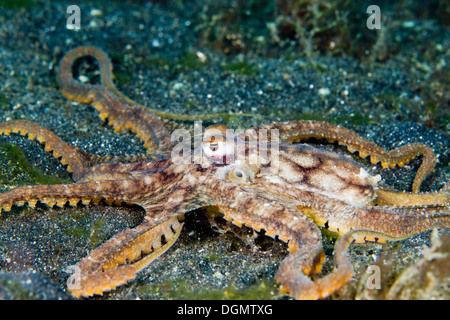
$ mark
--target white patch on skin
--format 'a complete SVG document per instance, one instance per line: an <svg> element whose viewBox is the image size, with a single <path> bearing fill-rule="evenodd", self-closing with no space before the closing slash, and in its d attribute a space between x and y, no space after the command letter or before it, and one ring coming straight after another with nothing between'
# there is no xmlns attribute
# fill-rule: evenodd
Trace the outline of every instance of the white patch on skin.
<svg viewBox="0 0 450 320"><path fill-rule="evenodd" d="M318 174L315 174L311 175L310 180L311 184L321 190L326 191L332 194L334 191L338 191L346 187L346 184L336 176L328 174L316 173Z"/></svg>
<svg viewBox="0 0 450 320"><path fill-rule="evenodd" d="M370 202L371 198L366 197L362 195L361 194L358 190L352 189L350 189L345 191L345 202L355 206L362 207L366 205Z"/></svg>
<svg viewBox="0 0 450 320"><path fill-rule="evenodd" d="M300 182L303 178L303 174L293 167L297 164L293 164L290 160L286 161L285 159L281 159L280 163L279 170L278 174L275 174L271 177L275 177L279 176L281 177L288 182L293 183Z"/></svg>
<svg viewBox="0 0 450 320"><path fill-rule="evenodd" d="M378 184L381 180L382 179L380 175L373 176L368 173L364 168L361 168L359 174L355 177L360 179L360 184L363 185L371 186L375 188L376 188Z"/></svg>
<svg viewBox="0 0 450 320"><path fill-rule="evenodd" d="M279 184L285 184L285 183L281 177L274 175L270 175L272 176L264 176L263 178L269 182Z"/></svg>
<svg viewBox="0 0 450 320"><path fill-rule="evenodd" d="M377 174L379 175L374 176L370 176L370 178L369 178L371 181L373 186L376 187L378 184L382 179L381 175Z"/></svg>
<svg viewBox="0 0 450 320"><path fill-rule="evenodd" d="M359 175L355 175L352 171L344 169L343 168L336 165L333 166L333 171L335 174L343 179L347 180L350 179L358 179L360 178Z"/></svg>
<svg viewBox="0 0 450 320"><path fill-rule="evenodd" d="M358 175L355 176L361 179L361 181L367 182L366 181L370 183L371 181L372 183L372 177L364 168L360 168L360 171Z"/></svg>
<svg viewBox="0 0 450 320"><path fill-rule="evenodd" d="M194 185L196 182L197 181L195 177L194 178L190 172L187 176L188 182L192 185Z"/></svg>
<svg viewBox="0 0 450 320"><path fill-rule="evenodd" d="M295 157L296 162L302 167L306 168L310 168L316 166L317 164L316 158L310 155L304 154L296 154Z"/></svg>
<svg viewBox="0 0 450 320"><path fill-rule="evenodd" d="M310 182L318 189L315 191L322 193L328 197L342 201L354 206L362 207L368 204L372 199L372 197L368 196L372 193L366 194L362 194L360 189L357 187L352 187L335 176L331 175L322 174L312 175ZM371 186L367 183L367 179L364 181L360 181L360 186ZM372 178L366 172L362 172L363 177L367 174L367 178Z"/></svg>
<svg viewBox="0 0 450 320"><path fill-rule="evenodd" d="M69 187L67 185L63 185L64 190L64 194L65 192L66 194L70 192L68 192Z"/></svg>
<svg viewBox="0 0 450 320"><path fill-rule="evenodd" d="M99 181L95 181L96 188L94 189L97 191L103 190L102 189L102 188Z"/></svg>

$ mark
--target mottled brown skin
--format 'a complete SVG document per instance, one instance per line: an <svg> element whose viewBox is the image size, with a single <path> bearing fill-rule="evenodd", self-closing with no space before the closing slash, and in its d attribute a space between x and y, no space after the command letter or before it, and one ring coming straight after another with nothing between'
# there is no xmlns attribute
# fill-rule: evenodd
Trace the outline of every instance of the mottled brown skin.
<svg viewBox="0 0 450 320"><path fill-rule="evenodd" d="M169 248L176 240L183 226L179 222L185 213L200 207L215 205L224 213L224 218L239 226L245 225L288 243L290 253L280 266L277 276L282 292L287 292L300 299L315 299L325 297L344 284L352 275L352 268L346 255L347 248L355 238L396 240L435 227L449 227L449 190L430 194L399 193L377 190L378 178L372 177L358 164L338 154L302 145L279 144L279 165L271 168L269 162L251 163L247 160L255 150L266 150L267 160L272 159L273 137L243 143L245 159L219 163L211 157L211 139L205 141L203 148L205 155L200 163L183 163L180 158L168 158L157 160L150 156L138 156L129 158L135 163L122 163L113 158L97 157L75 148L40 126L22 120L0 124L0 134L18 133L40 142L72 172L75 184L20 187L0 195L0 207L8 212L13 204L35 206L37 201L56 206L97 203L103 199L107 203L130 203L142 206L146 212L144 222L135 228L123 231L106 242L74 266L74 274L69 278L68 288L75 297L90 296L111 290L134 278L136 273ZM111 63L104 52L91 47L80 47L68 53L61 62L58 73L58 79L63 94L70 99L93 104L116 130L127 128L137 132L148 148L163 157L168 155L173 144L167 131L158 117L121 94L113 85L111 79ZM422 155L424 161L415 180L416 190L429 171L434 167L435 159L431 149L422 145L410 145L388 152L359 137L352 131L323 122L295 121L254 128L255 133L265 129L278 129L282 141L293 142L294 140L320 137L341 142L349 148L391 165L400 165L417 155ZM334 272L315 281L308 277L319 270L324 257L319 226L344 234L336 246L336 260L338 266ZM71 70L75 60L88 54L97 59L100 65L101 85L80 84L74 80ZM386 206L372 207L373 201L379 201ZM221 143L230 143L222 137Z"/></svg>
<svg viewBox="0 0 450 320"><path fill-rule="evenodd" d="M358 151L361 158L370 157L370 161L374 164L381 163L383 168L399 166L402 167L415 157L422 156L422 164L419 168L412 186L413 192L418 193L422 182L433 170L436 163L436 158L433 150L429 147L420 143L411 143L389 151L383 149L374 143L359 136L354 132L340 126L318 121L294 121L285 123L275 123L265 126L258 127L257 130L265 129L269 131L275 129L279 130L280 139L285 142L290 143L308 140L309 139L325 139L331 142L337 141L340 144L346 146L351 153Z"/></svg>

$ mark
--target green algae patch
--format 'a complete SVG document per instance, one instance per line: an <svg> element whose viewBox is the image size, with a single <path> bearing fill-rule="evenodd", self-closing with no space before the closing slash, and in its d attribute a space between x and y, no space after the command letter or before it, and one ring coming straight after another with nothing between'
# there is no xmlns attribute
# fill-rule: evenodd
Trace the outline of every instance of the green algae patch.
<svg viewBox="0 0 450 320"><path fill-rule="evenodd" d="M129 85L132 81L131 77L126 73L125 72L121 72L118 70L117 69L114 73L115 80L116 80L118 84L125 86L125 85Z"/></svg>
<svg viewBox="0 0 450 320"><path fill-rule="evenodd" d="M224 291L224 298L232 300L270 300L274 298L278 293L278 286L275 280L268 279L264 279L259 283L248 287L244 289L239 289L233 286L231 286Z"/></svg>
<svg viewBox="0 0 450 320"><path fill-rule="evenodd" d="M229 286L224 289L217 289L205 288L205 290L194 290L190 284L190 280L169 280L164 282L158 286L152 284L139 286L141 287L136 288L137 293L143 295L158 295L164 299L177 299L200 300L272 300L278 293L278 286L275 280L267 279L263 279L261 282L242 289L236 287L230 284Z"/></svg>
<svg viewBox="0 0 450 320"><path fill-rule="evenodd" d="M208 255L207 254L206 259L207 259L211 262L219 262L222 258L221 256L215 253L212 253Z"/></svg>
<svg viewBox="0 0 450 320"><path fill-rule="evenodd" d="M163 57L159 57L155 56L156 57L148 57L144 58L140 61L139 62L143 65L149 67L169 67L171 64L169 60Z"/></svg>
<svg viewBox="0 0 450 320"><path fill-rule="evenodd" d="M36 1L34 0L0 0L0 7L6 8L9 9L19 9L23 8L27 9L31 7L36 4Z"/></svg>
<svg viewBox="0 0 450 320"><path fill-rule="evenodd" d="M7 97L0 93L0 109L5 111L10 110L10 101Z"/></svg>
<svg viewBox="0 0 450 320"><path fill-rule="evenodd" d="M30 296L30 291L26 288L19 281L15 281L11 279L2 279L0 282L0 287L1 287L3 291L8 291L13 293L14 295L14 299L19 300L33 300L33 296Z"/></svg>
<svg viewBox="0 0 450 320"><path fill-rule="evenodd" d="M261 70L257 65L252 64L247 61L243 61L233 62L225 64L222 65L222 68L226 71L233 72L231 73L239 74L250 77L254 76L262 71Z"/></svg>
<svg viewBox="0 0 450 320"><path fill-rule="evenodd" d="M76 210L71 212L69 216L62 216L58 218L67 226L63 231L65 235L72 237L84 239L88 241L89 245L92 249L97 247L106 240L108 239L109 235L108 220L103 218L94 219L90 213L80 210Z"/></svg>
<svg viewBox="0 0 450 320"><path fill-rule="evenodd" d="M173 72L177 72L181 70L185 71L190 70L197 70L203 68L207 65L207 62L202 60L198 54L198 53L188 50L177 57L170 59L165 58L167 57L153 56L142 58L137 58L135 61L147 67L151 67L164 68Z"/></svg>
<svg viewBox="0 0 450 320"><path fill-rule="evenodd" d="M0 183L9 185L13 182L17 182L23 179L18 179L16 178L24 175L22 174L28 175L28 179L24 178L26 184L56 184L71 183L72 181L53 176L43 174L40 170L32 166L28 160L26 155L22 149L10 143L0 143L0 151L5 157L4 161L8 168L1 171L0 176Z"/></svg>
<svg viewBox="0 0 450 320"><path fill-rule="evenodd" d="M294 116L293 120L303 120L322 121L342 125L349 125L347 124L356 125L364 125L377 124L376 119L370 117L360 113L352 113L340 115L327 115L312 113L306 113Z"/></svg>
<svg viewBox="0 0 450 320"><path fill-rule="evenodd" d="M176 62L176 66L178 66L185 70L197 70L203 68L205 65L205 63L201 61L201 60L197 54L192 52L187 52L187 53L179 58Z"/></svg>

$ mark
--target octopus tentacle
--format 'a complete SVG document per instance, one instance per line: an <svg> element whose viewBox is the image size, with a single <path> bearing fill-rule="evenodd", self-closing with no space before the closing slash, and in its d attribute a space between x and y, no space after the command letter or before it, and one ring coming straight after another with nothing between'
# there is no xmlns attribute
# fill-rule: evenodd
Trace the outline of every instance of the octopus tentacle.
<svg viewBox="0 0 450 320"><path fill-rule="evenodd" d="M9 136L12 134L18 134L27 137L29 140L36 141L43 145L45 150L52 153L52 155L60 161L63 165L67 165L67 171L71 173L74 180L79 182L85 176L87 171L93 171L92 167L99 163L106 162L115 163L122 162L133 163L145 161L147 163L154 161L161 160L161 156L154 154L146 154L122 157L99 156L89 153L74 146L66 142L49 130L29 121L17 120L4 123L0 123L0 135ZM106 168L102 171L107 172Z"/></svg>
<svg viewBox="0 0 450 320"><path fill-rule="evenodd" d="M161 154L151 153L131 155L119 156L100 156L89 153L83 151L86 155L86 157L89 161L89 165L92 166L103 163L129 163L146 162L150 162L162 160L167 158L167 155Z"/></svg>
<svg viewBox="0 0 450 320"><path fill-rule="evenodd" d="M117 287L124 284L128 281L135 278L136 274L144 268L156 258L168 250L177 240L183 225L179 223L175 217L157 225L146 220L140 225L132 229L127 229L116 235L112 238L93 251L76 265L71 267L76 271L68 278L68 288L74 297L88 297L96 294L100 295Z"/></svg>
<svg viewBox="0 0 450 320"><path fill-rule="evenodd" d="M354 241L358 242L359 239L381 239L389 241L398 241L410 236L403 236L395 237L379 232L367 229L356 229L350 231L339 237L339 238L335 245L334 252L335 255L334 260L334 270L328 275L320 279L316 280L318 287L322 287L324 283L326 287L331 288L333 283L336 284L335 289L339 289L341 279L346 278L350 279L353 273L353 266L347 253L350 246ZM326 292L328 296L336 290Z"/></svg>
<svg viewBox="0 0 450 320"><path fill-rule="evenodd" d="M271 198L284 205L295 205L303 214L311 219L320 227L326 227L331 231L337 232L343 235L352 229L369 229L375 232L379 232L392 237L397 237L410 236L437 227L450 227L450 208L448 204L404 206L392 207L358 207L350 205L340 200L327 197L317 193L303 190L290 188L277 191L277 184L265 182L264 184L258 183L242 186L244 190L253 192L261 196L267 196L269 189L271 192Z"/></svg>
<svg viewBox="0 0 450 320"><path fill-rule="evenodd" d="M112 69L112 64L106 53L99 49L87 46L82 46L74 49L66 54L64 63L65 70L60 70L59 78L61 82L70 79L67 66L71 67L76 59L87 56L91 56L98 60L100 70L101 84L105 87L118 98L128 105L146 109L151 113L159 117L177 120L191 120L208 119L229 116L229 113L220 113L200 115L183 115L164 112L151 108L143 106L134 101L119 91L115 86L112 80L113 76ZM77 95L80 103L84 99L86 99L82 102L91 102L88 98L90 89L87 85L81 86L73 82L64 84L66 88L65 93L69 99L73 100L73 98ZM235 116L254 117L261 117L260 115L248 114L244 114L240 113Z"/></svg>
<svg viewBox="0 0 450 320"><path fill-rule="evenodd" d="M82 182L98 180L113 180L137 177L150 176L153 174L161 172L169 167L171 163L171 159L166 159L164 160L147 162L125 163L101 163L93 166L85 170L82 177L76 182Z"/></svg>
<svg viewBox="0 0 450 320"><path fill-rule="evenodd" d="M87 153L79 149L64 141L49 130L31 122L18 120L19 121L12 121L0 124L0 134L9 136L12 132L24 136L26 135L29 140L34 140L44 145L47 152L51 152L55 158L60 158L60 162L65 165L67 165L67 171L71 172L75 180L82 176L82 174L90 165Z"/></svg>
<svg viewBox="0 0 450 320"><path fill-rule="evenodd" d="M307 140L312 138L319 139L325 139L331 142L337 141L338 143L347 147L350 152L358 152L363 159L370 155L370 161L375 164L381 162L382 168L399 166L401 167L414 158L422 155L422 162L420 166L413 182L412 189L415 193L419 192L421 183L433 170L436 163L436 157L433 150L429 147L420 143L413 143L388 151L383 149L374 143L361 137L351 130L330 123L318 121L292 121L285 123L273 123L269 125L262 126L251 129L258 131L262 129L266 130L270 137L270 130L275 129L279 130L279 136L281 141L289 143L297 142Z"/></svg>
<svg viewBox="0 0 450 320"><path fill-rule="evenodd" d="M280 293L288 293L297 299L302 300L315 300L326 297L344 285L353 275L353 268L351 263L339 264L339 268L325 277L313 280L307 276L300 273L298 270L303 270L306 260L310 254L310 248L302 246L299 250L290 254L281 264L276 276L277 281L281 282ZM343 259L343 262L347 262L348 260Z"/></svg>
<svg viewBox="0 0 450 320"><path fill-rule="evenodd" d="M159 172L153 176L142 179L135 178L116 180L90 181L63 185L44 185L19 187L4 193L0 194L0 208L6 211L10 211L13 204L20 206L28 202L29 207L34 207L38 201L47 205L52 206L56 205L62 207L67 203L72 206L77 205L80 201L84 204L92 203L97 204L103 199L107 203L120 203L124 202L128 203L141 205L144 201L151 201L151 198L163 190L163 181L172 182L178 178L173 176L173 180L164 179ZM143 199L137 191L146 193L149 199Z"/></svg>
<svg viewBox="0 0 450 320"><path fill-rule="evenodd" d="M255 198L244 201L239 201L239 210L235 209L235 204L221 205L217 205L220 211L224 213L224 218L239 227L243 225L250 227L257 231L265 230L265 235L276 238L288 243L288 247L290 251L295 251L307 241L318 241L320 246L321 242L317 234L319 230L303 219L296 217L287 209L262 199ZM272 221L274 216L282 218L276 222Z"/></svg>
<svg viewBox="0 0 450 320"><path fill-rule="evenodd" d="M337 242L335 246L335 267L333 272L324 277L313 281L306 277L295 277L290 273L293 273L295 268L301 267L298 263L308 251L303 252L303 247L286 258L280 267L278 274L281 279L285 278L296 284L289 283L288 288L288 292L301 292L301 295L293 295L298 299L312 299L325 298L345 284L353 276L353 267L347 253L348 248L353 241L359 242L366 241L398 241L409 237L417 233L436 227L450 227L450 212L446 209L441 208L436 210L433 214L424 216L421 212L396 213L395 219L392 216L387 226L383 225L386 221L386 217L372 220L370 225L366 224L355 224L354 229L350 229L346 226L339 229L331 220L327 220L326 225L332 225L335 230L342 234ZM367 227L370 229L358 229L363 227ZM375 212L371 212L370 215L375 215ZM347 233L343 230L349 230ZM317 214L317 210L313 211Z"/></svg>
<svg viewBox="0 0 450 320"><path fill-rule="evenodd" d="M396 208L388 207L376 207L362 208L350 207L343 203L336 200L330 200L326 205L321 205L315 202L311 210L302 210L304 213L320 226L326 226L329 230L343 234L353 229L367 229L384 234L387 236L398 238L409 237L415 234L423 232L436 227L439 228L450 227L450 210L448 206L426 206L414 208L408 207L400 207Z"/></svg>
<svg viewBox="0 0 450 320"><path fill-rule="evenodd" d="M350 246L355 240L368 238L388 240L389 241L397 241L403 239L403 237L394 237L378 232L372 230L362 229L355 229L339 237L339 238L334 247L334 268L331 273L319 279L315 280L316 287L320 293L322 298L330 295L345 284L353 275L353 266L347 253Z"/></svg>
<svg viewBox="0 0 450 320"><path fill-rule="evenodd" d="M147 149L154 150L158 153L165 154L169 152L173 144L170 140L170 135L160 119L155 116L146 108L135 103L130 99L121 94L115 87L111 80L112 72L112 65L107 55L101 50L91 47L79 47L66 54L60 63L57 76L61 91L68 99L80 102L91 103L100 113L100 117L104 120L108 118L109 122L117 132L123 129L130 129L138 135L144 142ZM72 66L77 59L86 56L93 56L98 62L100 67L101 85L82 84L74 80L72 70Z"/></svg>
<svg viewBox="0 0 450 320"><path fill-rule="evenodd" d="M80 201L86 205L91 202L98 203L102 200L102 196L89 193L94 190L94 189L86 183L81 184L61 185L43 185L35 186L19 187L7 192L0 194L0 208L5 211L10 211L13 205L22 206L26 203L33 209L38 201L52 207L55 205L62 207L68 203L72 206L76 206ZM84 188L86 192L82 192ZM106 199L109 201L113 199Z"/></svg>
<svg viewBox="0 0 450 320"><path fill-rule="evenodd" d="M414 206L437 205L450 206L450 193L445 191L424 193L410 193L402 191L392 191L388 190L378 189L376 198L373 203L380 206Z"/></svg>
<svg viewBox="0 0 450 320"><path fill-rule="evenodd" d="M93 47L83 46L74 49L66 54L61 61L58 70L57 77L62 94L70 100L86 103L91 103L100 113L100 117L104 120L108 119L109 122L117 132L123 129L129 129L137 134L144 142L145 147L150 151L164 155L168 155L174 145L170 140L170 135L158 117L167 118L178 120L185 120L208 119L229 116L227 113L200 115L181 115L164 112L144 106L139 104L120 92L115 86L112 80L112 64L106 53L99 49ZM72 67L76 60L86 56L90 56L95 58L99 63L101 85L82 84L74 80L72 71ZM237 114L237 116L260 117L260 116L248 114Z"/></svg>
<svg viewBox="0 0 450 320"><path fill-rule="evenodd" d="M230 203L222 205L218 205L219 210L224 213L224 218L239 226L245 225L252 228L257 231L265 230L265 234L274 238L276 237L281 240L288 243L288 247L290 251L289 255L281 264L276 276L277 281L281 282L280 293L289 293L299 299L317 299L323 297L321 290L314 281L309 278L309 276L321 270L321 265L325 259L322 247L321 236L320 232L315 225L310 223L305 217L300 217L289 209L267 200L257 197L249 199L239 199L234 203ZM341 282L345 283L347 279L343 278ZM329 288L330 292L335 288Z"/></svg>
<svg viewBox="0 0 450 320"><path fill-rule="evenodd" d="M286 259L282 262L276 275L276 280L281 283L280 288L280 293L289 293L299 299L317 299L323 296L318 291L315 282L310 279L309 276L321 270L321 264L324 262L325 258L322 248L320 232L313 225L309 225L300 219L296 221L294 216L290 213L286 215L287 209L280 207L271 207L263 205L262 210L260 210L254 215L247 211L245 211L245 218L242 218L235 209L223 206L219 206L219 210L224 213L224 218L232 222L238 226L245 225L252 228L257 231L265 230L265 234L274 238L276 237L285 242L288 242L288 248L291 251ZM284 215L281 221L274 222L268 215ZM271 209L265 210L268 214L261 214L265 207ZM254 205L256 201L252 200L248 205ZM240 211L245 210L246 207L240 207ZM345 284L345 278L341 281Z"/></svg>

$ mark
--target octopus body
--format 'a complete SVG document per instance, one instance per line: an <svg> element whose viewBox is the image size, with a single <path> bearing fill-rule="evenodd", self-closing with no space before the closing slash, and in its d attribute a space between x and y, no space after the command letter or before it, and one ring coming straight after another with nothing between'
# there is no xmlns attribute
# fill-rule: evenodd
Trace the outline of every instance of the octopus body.
<svg viewBox="0 0 450 320"><path fill-rule="evenodd" d="M412 144L390 151L386 151L349 130L328 123L312 121L296 121L257 127L239 134L229 133L224 125L210 127L205 132L200 161L186 161L191 155L169 156L175 144L158 116L165 116L136 103L119 92L111 81L112 66L108 58L101 50L90 47L79 47L66 54L59 65L58 80L63 94L69 99L92 104L116 130L132 129L141 139L152 154L130 157L125 164L114 158L100 157L87 153L68 144L47 129L26 121L13 121L0 124L0 132L6 135L17 133L39 142L66 166L76 182L69 184L19 187L0 195L0 207L7 212L14 205L35 207L38 201L51 206L87 204L100 202L137 204L145 209L146 214L143 222L137 227L125 230L111 238L75 265L68 281L68 290L76 297L100 295L131 280L154 259L164 253L177 239L182 229L184 214L200 207L215 206L223 213L225 219L239 226L246 226L287 243L290 253L280 265L276 278L281 283L280 290L300 299L316 299L326 297L347 282L352 277L352 267L346 254L347 248L354 241L398 240L432 228L450 226L450 195L447 188L435 193L419 193L420 183L434 169L435 157L432 149L422 144ZM403 165L415 157L422 156L422 162L413 184L413 193L388 191L378 188L379 177L370 175L362 166L343 155L301 144L292 144L309 138L323 138L343 144L352 152L358 151L361 157L370 156L373 163L381 162L383 167ZM326 276L313 281L310 276L320 271L323 258L321 227L341 235L335 250L336 269ZM94 57L100 65L101 83L96 85L78 83L72 76L72 66L77 59L88 55ZM255 133L260 138L247 138Z"/></svg>

